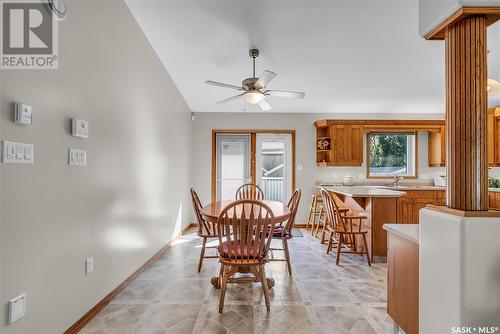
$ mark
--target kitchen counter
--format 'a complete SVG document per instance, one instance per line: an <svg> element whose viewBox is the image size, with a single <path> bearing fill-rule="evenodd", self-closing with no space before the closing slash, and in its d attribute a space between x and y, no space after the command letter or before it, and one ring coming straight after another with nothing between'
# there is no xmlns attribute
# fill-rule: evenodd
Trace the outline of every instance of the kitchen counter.
<svg viewBox="0 0 500 334"><path fill-rule="evenodd" d="M383 226L384 230L388 231L388 232L398 236L414 243L419 244L419 224L384 224Z"/></svg>
<svg viewBox="0 0 500 334"><path fill-rule="evenodd" d="M373 186L324 186L325 189L345 196L354 197L387 197L392 198L405 196L406 194L405 192L388 189L383 187Z"/></svg>
<svg viewBox="0 0 500 334"><path fill-rule="evenodd" d="M489 192L500 192L500 188L489 188Z"/></svg>

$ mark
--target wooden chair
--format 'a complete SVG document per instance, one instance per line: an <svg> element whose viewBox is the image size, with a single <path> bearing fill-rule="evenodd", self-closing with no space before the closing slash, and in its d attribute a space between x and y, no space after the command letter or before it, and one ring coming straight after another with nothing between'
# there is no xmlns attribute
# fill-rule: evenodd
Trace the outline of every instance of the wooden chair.
<svg viewBox="0 0 500 334"><path fill-rule="evenodd" d="M245 184L239 187L236 192L236 200L249 199L260 200L260 201L264 200L264 193L260 187L258 185L249 183L250 184Z"/></svg>
<svg viewBox="0 0 500 334"><path fill-rule="evenodd" d="M316 227L316 229L315 236L318 237L319 230L321 227L320 244L324 244L328 224L327 221L327 216L326 211L322 203L321 206L318 219L318 223ZM349 208L345 206L342 202L336 195L332 194L333 199L334 199L341 214L346 215L347 215L350 210Z"/></svg>
<svg viewBox="0 0 500 334"><path fill-rule="evenodd" d="M219 261L221 265L220 274L220 284L221 290L219 308L219 312L222 313L224 305L224 300L228 281L229 283L241 281L244 279L232 278L233 275L240 271L241 266L249 269L246 269L256 277L250 281L261 281L267 309L270 310L269 292L265 272L265 264L267 261L267 255L274 230L274 216L272 211L265 203L255 200L238 200L228 205L220 214L217 223L217 228L219 239Z"/></svg>
<svg viewBox="0 0 500 334"><path fill-rule="evenodd" d="M198 272L200 272L202 267L203 259L206 258L218 258L218 255L210 256L205 256L205 252L206 248L217 248L217 246L206 246L207 240L211 238L216 238L218 237L216 229L215 224L209 222L204 219L203 218L200 211L202 207L201 202L197 194L194 189L191 189L191 193L193 206L197 221L197 235L203 239L202 246L200 253L198 268Z"/></svg>
<svg viewBox="0 0 500 334"><path fill-rule="evenodd" d="M276 259L272 256L268 261L286 261L287 263L288 271L291 276L292 273L291 262L289 250L288 245L288 240L293 237L292 233L292 229L294 225L297 212L301 196L301 189L296 189L289 200L286 206L290 209L291 214L287 221L279 224L274 230L272 237L274 239L281 239L284 248L270 248L272 255L272 250L283 250L285 253L285 259Z"/></svg>
<svg viewBox="0 0 500 334"><path fill-rule="evenodd" d="M327 249L327 255L331 250L335 240L337 244L337 249L336 264L339 265L341 250L342 252L342 245L348 249L342 253L351 253L365 255L369 266L371 266L371 264L366 236L367 231L362 229L362 220L367 218L366 216L356 215L349 216L342 214L332 194L322 188L321 192L327 215L327 228L330 233L330 237ZM361 236L363 243L363 250L358 252L356 248L356 236ZM359 224L354 224L354 220L359 220Z"/></svg>

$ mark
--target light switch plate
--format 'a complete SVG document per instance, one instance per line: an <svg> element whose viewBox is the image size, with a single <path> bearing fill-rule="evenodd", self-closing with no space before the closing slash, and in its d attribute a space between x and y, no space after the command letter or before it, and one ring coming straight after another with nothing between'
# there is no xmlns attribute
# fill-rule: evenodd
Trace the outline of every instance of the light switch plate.
<svg viewBox="0 0 500 334"><path fill-rule="evenodd" d="M19 102L15 102L15 123L22 124L32 124L32 107L31 105Z"/></svg>
<svg viewBox="0 0 500 334"><path fill-rule="evenodd" d="M93 257L90 257L85 260L85 274L88 275L93 271Z"/></svg>
<svg viewBox="0 0 500 334"><path fill-rule="evenodd" d="M69 165L72 166L86 166L86 161L87 163L86 156L86 151L84 150L73 149L69 149L68 160Z"/></svg>
<svg viewBox="0 0 500 334"><path fill-rule="evenodd" d="M34 151L33 144L21 143L7 141L3 141L3 145L2 152L3 150L2 159L3 163L8 164L34 164Z"/></svg>
<svg viewBox="0 0 500 334"><path fill-rule="evenodd" d="M25 316L26 304L26 294L24 293L20 295L10 300L9 300L8 304L9 324L11 324L23 317Z"/></svg>
<svg viewBox="0 0 500 334"><path fill-rule="evenodd" d="M76 137L84 138L88 138L89 132L89 122L84 120L74 118L73 120L72 118L72 135Z"/></svg>

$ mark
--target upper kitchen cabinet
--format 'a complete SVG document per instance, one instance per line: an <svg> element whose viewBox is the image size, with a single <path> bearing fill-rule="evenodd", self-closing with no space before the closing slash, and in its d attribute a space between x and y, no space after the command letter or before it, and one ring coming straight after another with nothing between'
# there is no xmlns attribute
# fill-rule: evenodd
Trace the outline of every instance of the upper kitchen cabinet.
<svg viewBox="0 0 500 334"><path fill-rule="evenodd" d="M428 163L429 167L444 167L446 159L446 143L445 138L446 140L445 126L443 126L438 129L434 129L429 131L428 136Z"/></svg>
<svg viewBox="0 0 500 334"><path fill-rule="evenodd" d="M316 161L318 166L361 166L363 161L363 126L358 124L330 124L325 120L323 121L317 121L315 124L317 130L316 143Z"/></svg>
<svg viewBox="0 0 500 334"><path fill-rule="evenodd" d="M495 167L500 166L500 108L493 108L488 110L487 123L487 138L488 160L488 167ZM444 126L440 129L434 129L429 131L428 148L428 162L430 167L444 167L446 158L446 139L445 128Z"/></svg>
<svg viewBox="0 0 500 334"><path fill-rule="evenodd" d="M429 164L432 166L444 166L445 162L445 125L443 120L319 120L314 123L316 130L316 162L318 166L361 166L365 155L363 151L363 138L365 132L406 132L429 131Z"/></svg>
<svg viewBox="0 0 500 334"><path fill-rule="evenodd" d="M493 108L488 110L487 127L487 137L488 163L489 167L500 166L500 108Z"/></svg>

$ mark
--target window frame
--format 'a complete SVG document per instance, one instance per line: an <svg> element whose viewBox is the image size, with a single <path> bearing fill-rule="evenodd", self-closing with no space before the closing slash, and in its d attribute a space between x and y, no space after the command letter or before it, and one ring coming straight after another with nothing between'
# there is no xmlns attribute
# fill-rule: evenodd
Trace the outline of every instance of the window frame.
<svg viewBox="0 0 500 334"><path fill-rule="evenodd" d="M414 135L415 141L415 148L414 159L415 163L414 170L414 175L410 176L411 175L400 175L406 179L418 179L418 167L419 163L418 158L418 131L393 130L378 130L374 131L368 131L366 134L366 172L367 178L372 179L391 179L395 177L389 175L385 176L374 176L370 175L370 135Z"/></svg>

